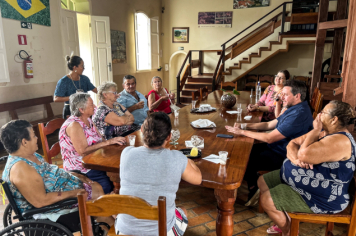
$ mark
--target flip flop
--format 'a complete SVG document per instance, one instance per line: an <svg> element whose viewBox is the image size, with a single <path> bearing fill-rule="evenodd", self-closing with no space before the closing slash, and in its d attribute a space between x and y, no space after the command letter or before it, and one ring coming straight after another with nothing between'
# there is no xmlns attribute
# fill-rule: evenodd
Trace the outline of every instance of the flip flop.
<svg viewBox="0 0 356 236"><path fill-rule="evenodd" d="M280 230L279 227L276 225L274 225L272 226L267 229L267 233L270 234L282 234L281 228Z"/></svg>

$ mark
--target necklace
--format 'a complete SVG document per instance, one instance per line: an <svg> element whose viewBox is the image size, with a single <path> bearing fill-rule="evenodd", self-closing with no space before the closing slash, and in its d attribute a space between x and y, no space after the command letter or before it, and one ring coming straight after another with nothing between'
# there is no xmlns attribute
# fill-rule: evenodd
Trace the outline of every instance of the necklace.
<svg viewBox="0 0 356 236"><path fill-rule="evenodd" d="M68 74L70 79L71 79L72 82L76 89L77 91L78 89L75 84L70 74ZM80 75L79 78L79 89L81 89L80 79Z"/></svg>

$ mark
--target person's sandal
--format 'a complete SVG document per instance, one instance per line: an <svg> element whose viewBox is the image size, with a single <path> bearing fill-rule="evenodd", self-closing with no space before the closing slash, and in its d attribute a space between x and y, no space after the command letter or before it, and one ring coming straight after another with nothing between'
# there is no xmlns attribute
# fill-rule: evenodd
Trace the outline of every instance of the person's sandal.
<svg viewBox="0 0 356 236"><path fill-rule="evenodd" d="M282 234L281 228L280 230L279 227L276 225L274 225L272 226L267 229L267 233L270 234Z"/></svg>

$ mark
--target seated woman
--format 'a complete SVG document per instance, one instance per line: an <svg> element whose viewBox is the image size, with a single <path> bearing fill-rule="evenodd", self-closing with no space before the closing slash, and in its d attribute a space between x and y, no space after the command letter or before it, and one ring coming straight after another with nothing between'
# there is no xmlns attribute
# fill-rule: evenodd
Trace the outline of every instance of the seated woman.
<svg viewBox="0 0 356 236"><path fill-rule="evenodd" d="M167 89L163 88L163 82L161 78L157 76L156 76L152 78L151 85L154 88L148 94L148 102L149 110L155 112L162 111L168 114L172 112L170 107L171 103L171 99L173 102L175 95L174 93L170 95Z"/></svg>
<svg viewBox="0 0 356 236"><path fill-rule="evenodd" d="M189 159L179 151L175 150L170 150L165 148L171 137L171 131L172 127L170 119L164 112L157 112L149 115L146 119L141 127L143 138L144 146L138 147L128 147L124 149L121 155L120 166L120 194L125 195L132 195L142 198L152 205L157 205L157 200L159 196L166 196L167 222L168 235L183 235L188 223L186 212L180 208L176 208L175 201L176 195L181 179L193 184L198 185L202 182L202 176L200 170L191 159ZM128 215L119 214L116 221L115 226L117 234L138 235L157 235L158 229L157 221L140 220Z"/></svg>
<svg viewBox="0 0 356 236"><path fill-rule="evenodd" d="M348 191L350 182L354 176L355 166L356 144L354 139L348 131L346 127L355 121L355 113L353 109L349 104L339 101L331 101L316 118L313 123L314 129L307 134L293 140L287 146L287 158L284 162L281 169L265 174L259 178L258 183L261 193L260 201L263 208L276 225L269 228L267 232L272 233L282 232L285 235L289 235L290 229L290 221L284 212L324 213L329 214L339 213L345 209L349 203L349 196Z"/></svg>
<svg viewBox="0 0 356 236"><path fill-rule="evenodd" d="M75 93L70 96L70 109L72 114L63 124L59 133L60 144L64 170L69 171L77 170L86 175L90 179L99 183L102 187L105 194L110 193L113 189L113 184L104 171L90 170L83 167L82 162L82 157L87 153L108 145L115 144L124 145L126 139L122 137L115 138L107 141L102 137L90 118L94 113L94 104L89 94L83 93Z"/></svg>
<svg viewBox="0 0 356 236"><path fill-rule="evenodd" d="M97 127L100 133L108 140L114 137L125 136L139 129L138 125L133 124L134 118L132 114L123 106L117 102L119 95L117 92L117 87L116 83L110 82L106 82L98 87L98 93L100 101L99 105L93 117L93 120Z"/></svg>
<svg viewBox="0 0 356 236"><path fill-rule="evenodd" d="M31 124L25 120L13 120L4 125L0 130L0 139L9 155L2 177L4 181L8 184L13 197L20 212L34 208L39 208L50 205L62 200L70 198L76 198L78 193L84 189L88 192L88 199L95 199L105 194L99 184L90 180L83 175L76 173L68 172L46 162L43 157L35 152L38 148L37 143L37 139ZM100 217L103 219L97 221L103 221L111 225L115 222L112 217Z"/></svg>
<svg viewBox="0 0 356 236"><path fill-rule="evenodd" d="M264 92L264 93L257 104L253 105L254 104L249 104L247 108L250 111L264 111L262 120L265 121L269 121L274 119L279 116L279 115L281 111L282 107L280 99L282 90L284 86L285 81L289 79L290 75L288 71L286 70L282 70L278 72L278 73L275 77L274 85L272 85L268 86Z"/></svg>

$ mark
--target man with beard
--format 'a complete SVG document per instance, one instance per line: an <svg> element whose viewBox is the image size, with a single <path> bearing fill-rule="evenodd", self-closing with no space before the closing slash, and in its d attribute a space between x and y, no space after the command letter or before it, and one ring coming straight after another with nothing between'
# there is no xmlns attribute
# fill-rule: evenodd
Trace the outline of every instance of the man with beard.
<svg viewBox="0 0 356 236"><path fill-rule="evenodd" d="M311 111L307 101L306 100L307 88L303 82L295 80L287 80L282 91L282 98L283 106L287 108L285 112L277 118L268 122L253 123L247 124L247 129L251 129L263 131L272 130L270 133L262 132L256 132L245 130L241 130L237 123L234 127L226 126L227 130L232 133L249 137L262 141L263 143L255 144L252 149L244 178L248 184L249 192L248 201L245 206L255 205L258 199L259 193L257 185L258 171L272 171L280 168L287 154L286 147L291 140L307 133L313 128L313 119Z"/></svg>

